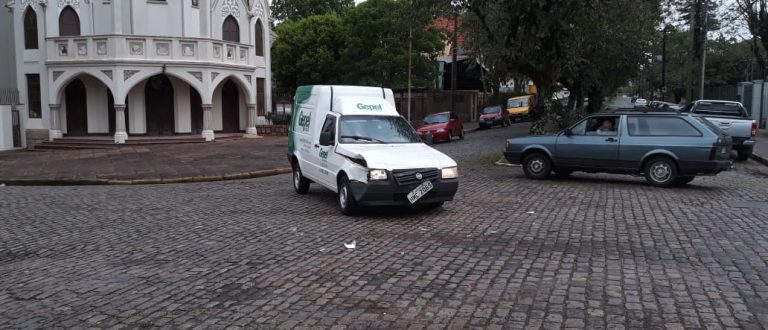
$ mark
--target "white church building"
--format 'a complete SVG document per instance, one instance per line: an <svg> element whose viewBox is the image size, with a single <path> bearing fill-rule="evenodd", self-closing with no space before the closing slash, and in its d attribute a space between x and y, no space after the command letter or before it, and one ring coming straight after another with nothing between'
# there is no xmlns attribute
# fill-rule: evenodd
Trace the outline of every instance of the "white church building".
<svg viewBox="0 0 768 330"><path fill-rule="evenodd" d="M16 85L18 90L18 104L14 106L20 116L24 144L70 136L110 135L116 143L122 143L134 136L159 136L194 134L212 142L218 132L256 134L256 126L271 107L271 85L269 7L266 0L13 0L6 3L13 19Z"/></svg>

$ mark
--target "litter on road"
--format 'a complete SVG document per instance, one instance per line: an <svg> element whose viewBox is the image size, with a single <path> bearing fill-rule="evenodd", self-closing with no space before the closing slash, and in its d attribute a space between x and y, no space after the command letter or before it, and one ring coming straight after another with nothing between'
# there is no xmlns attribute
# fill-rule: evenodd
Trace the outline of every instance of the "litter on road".
<svg viewBox="0 0 768 330"><path fill-rule="evenodd" d="M348 249L355 249L356 247L356 241L354 240L350 243L344 243L345 247Z"/></svg>

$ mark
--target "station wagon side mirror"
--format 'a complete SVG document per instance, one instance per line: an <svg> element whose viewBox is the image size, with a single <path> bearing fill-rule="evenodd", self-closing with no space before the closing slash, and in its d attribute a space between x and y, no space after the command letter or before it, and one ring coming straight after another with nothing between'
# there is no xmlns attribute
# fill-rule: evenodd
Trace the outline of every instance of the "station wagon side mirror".
<svg viewBox="0 0 768 330"><path fill-rule="evenodd" d="M572 130L570 128L566 128L563 132L564 135L567 136L572 136L573 134Z"/></svg>
<svg viewBox="0 0 768 330"><path fill-rule="evenodd" d="M322 146L329 146L334 144L332 138L331 133L329 132L322 132L320 135L319 140L319 144Z"/></svg>

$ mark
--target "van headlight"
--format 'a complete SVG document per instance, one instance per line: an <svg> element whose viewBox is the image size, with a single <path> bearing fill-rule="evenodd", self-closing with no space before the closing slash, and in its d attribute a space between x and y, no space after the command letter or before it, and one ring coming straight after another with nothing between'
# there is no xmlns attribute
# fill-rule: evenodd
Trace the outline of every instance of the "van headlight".
<svg viewBox="0 0 768 330"><path fill-rule="evenodd" d="M369 179L374 181L387 180L387 171L382 169L372 169L370 170L369 171L369 176L368 174Z"/></svg>
<svg viewBox="0 0 768 330"><path fill-rule="evenodd" d="M455 179L459 177L458 168L456 167L451 167L447 168L443 168L441 172L441 179Z"/></svg>

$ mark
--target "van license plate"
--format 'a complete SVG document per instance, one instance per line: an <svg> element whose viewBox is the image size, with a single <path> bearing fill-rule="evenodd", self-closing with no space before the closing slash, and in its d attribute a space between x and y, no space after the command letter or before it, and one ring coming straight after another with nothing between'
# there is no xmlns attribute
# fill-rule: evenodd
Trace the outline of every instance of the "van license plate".
<svg viewBox="0 0 768 330"><path fill-rule="evenodd" d="M407 198L411 204L415 203L417 201L426 194L434 188L434 187L431 181L426 181L414 189L409 193L408 192Z"/></svg>

